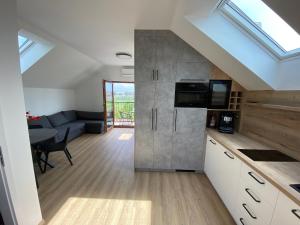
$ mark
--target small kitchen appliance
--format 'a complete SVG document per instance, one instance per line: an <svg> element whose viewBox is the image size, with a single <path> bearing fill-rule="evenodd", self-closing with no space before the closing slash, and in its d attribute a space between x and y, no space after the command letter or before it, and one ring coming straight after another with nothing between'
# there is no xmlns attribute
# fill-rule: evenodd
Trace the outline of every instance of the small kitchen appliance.
<svg viewBox="0 0 300 225"><path fill-rule="evenodd" d="M234 133L234 113L232 112L223 111L220 115L220 119L218 128L219 132L226 133Z"/></svg>

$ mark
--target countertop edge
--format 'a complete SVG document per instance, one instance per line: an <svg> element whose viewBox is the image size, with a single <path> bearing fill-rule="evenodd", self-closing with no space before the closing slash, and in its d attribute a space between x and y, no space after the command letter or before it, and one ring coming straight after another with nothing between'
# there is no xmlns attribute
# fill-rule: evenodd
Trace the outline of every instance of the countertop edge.
<svg viewBox="0 0 300 225"><path fill-rule="evenodd" d="M250 160L247 156L241 155L243 154L238 151L238 149L233 149L232 146L229 146L220 139L220 137L225 138L227 134L219 133L218 131L211 129L207 129L206 131L208 135L209 135L221 144L227 149L240 159L243 162L254 170L260 175L273 185L280 191L282 192L293 201L300 206L300 198L299 193L295 191L297 193L292 193L294 192L291 187L288 189L275 180L264 172L263 170L256 165L255 166L255 161ZM239 136L249 140L250 141L254 143L256 143L267 148L268 148L267 146L259 142L239 133L237 133Z"/></svg>

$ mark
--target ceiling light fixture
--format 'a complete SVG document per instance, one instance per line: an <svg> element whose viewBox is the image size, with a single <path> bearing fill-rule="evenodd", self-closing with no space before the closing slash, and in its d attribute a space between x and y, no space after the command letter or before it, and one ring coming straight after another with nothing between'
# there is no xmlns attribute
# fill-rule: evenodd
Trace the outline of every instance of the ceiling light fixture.
<svg viewBox="0 0 300 225"><path fill-rule="evenodd" d="M132 57L133 56L129 53L123 52L117 52L116 54L116 58L117 57L120 59L131 59Z"/></svg>

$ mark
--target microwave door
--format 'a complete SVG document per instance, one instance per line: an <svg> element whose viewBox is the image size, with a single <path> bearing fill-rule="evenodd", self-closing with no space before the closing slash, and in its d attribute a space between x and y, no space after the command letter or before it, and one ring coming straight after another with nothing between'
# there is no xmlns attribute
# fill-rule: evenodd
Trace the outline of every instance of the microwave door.
<svg viewBox="0 0 300 225"><path fill-rule="evenodd" d="M207 107L208 97L207 93L195 92L177 92L175 96L175 107L194 107L205 108Z"/></svg>

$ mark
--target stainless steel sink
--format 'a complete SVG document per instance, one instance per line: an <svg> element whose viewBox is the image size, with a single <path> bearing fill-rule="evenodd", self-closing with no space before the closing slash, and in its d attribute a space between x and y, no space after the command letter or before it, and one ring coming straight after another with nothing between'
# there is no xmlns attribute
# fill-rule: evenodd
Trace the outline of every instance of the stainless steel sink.
<svg viewBox="0 0 300 225"><path fill-rule="evenodd" d="M296 162L299 161L279 151L275 150L269 150L251 149L238 149L239 151L254 161L260 161L279 162Z"/></svg>

